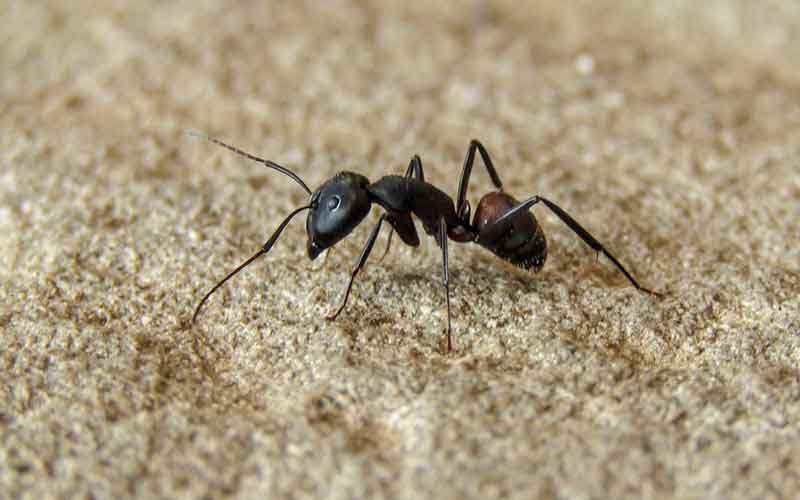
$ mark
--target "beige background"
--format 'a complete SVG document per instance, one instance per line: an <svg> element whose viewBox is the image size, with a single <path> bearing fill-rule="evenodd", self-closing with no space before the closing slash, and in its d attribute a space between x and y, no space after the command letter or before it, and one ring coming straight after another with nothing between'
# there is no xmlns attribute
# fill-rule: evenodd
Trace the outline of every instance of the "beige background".
<svg viewBox="0 0 800 500"><path fill-rule="evenodd" d="M34 498L500 498L792 498L800 489L800 230L800 4L791 1L687 1L463 2L428 8L419 3L280 2L5 2L0 27L0 439L0 496ZM485 141L510 192L522 197L540 193L559 203L590 229L645 284L670 293L661 301L635 292L604 258L600 260L553 216L536 207L550 242L550 260L538 276L511 269L475 245L450 246L456 353L440 353L444 314L439 255L431 239L415 251L397 244L384 262L371 261L354 287L349 309L334 324L322 318L338 304L351 268L379 210L331 253L326 268L307 262L303 221L294 221L272 253L212 297L198 325L189 323L196 301L220 276L254 252L288 211L306 201L303 191L287 179L183 132L201 130L293 167L313 187L343 168L371 177L402 172L413 152L422 155L428 179L453 195L469 138ZM473 204L491 185L480 167L470 193Z"/></svg>

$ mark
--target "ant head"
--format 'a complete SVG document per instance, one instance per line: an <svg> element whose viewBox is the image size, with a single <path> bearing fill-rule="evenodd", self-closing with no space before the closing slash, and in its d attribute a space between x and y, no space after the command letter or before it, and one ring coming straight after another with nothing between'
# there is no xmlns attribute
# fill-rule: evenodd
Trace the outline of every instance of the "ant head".
<svg viewBox="0 0 800 500"><path fill-rule="evenodd" d="M313 260L323 251L332 246L349 234L364 218L369 212L371 205L370 197L366 188L369 184L368 179L361 175L349 172L340 172L317 189L311 196L311 210L308 216L306 226L308 237L307 249L309 258Z"/></svg>

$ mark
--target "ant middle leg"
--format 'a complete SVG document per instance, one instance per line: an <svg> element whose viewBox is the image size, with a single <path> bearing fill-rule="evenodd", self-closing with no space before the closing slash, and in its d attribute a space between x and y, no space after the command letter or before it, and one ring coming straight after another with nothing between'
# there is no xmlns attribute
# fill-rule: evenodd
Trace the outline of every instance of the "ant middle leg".
<svg viewBox="0 0 800 500"><path fill-rule="evenodd" d="M473 139L470 143L460 177L456 207L456 212L460 220L468 227L470 223L470 205L466 198L470 178L476 151L478 151L481 157L494 186L499 190L502 190L502 182L485 147L478 140Z"/></svg>
<svg viewBox="0 0 800 500"><path fill-rule="evenodd" d="M418 155L415 154L410 161L406 171L403 177L416 179L424 182L424 172L421 159ZM390 251L392 239L395 229L394 221L390 220L390 228L385 251L379 259L379 261L383 261Z"/></svg>
<svg viewBox="0 0 800 500"><path fill-rule="evenodd" d="M448 237L447 226L445 218L441 217L439 221L439 225L437 239L442 251L442 283L445 289L447 314L447 352L452 352L451 323L451 312L450 299L449 276L448 249Z"/></svg>
<svg viewBox="0 0 800 500"><path fill-rule="evenodd" d="M407 178L413 178L419 180L424 181L424 173L421 158L415 154L410 161L404 176Z"/></svg>

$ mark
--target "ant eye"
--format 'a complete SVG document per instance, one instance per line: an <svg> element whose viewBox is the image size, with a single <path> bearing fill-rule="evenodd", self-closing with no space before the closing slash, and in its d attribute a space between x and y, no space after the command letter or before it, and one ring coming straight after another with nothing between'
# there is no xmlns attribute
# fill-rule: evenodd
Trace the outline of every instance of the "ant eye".
<svg viewBox="0 0 800 500"><path fill-rule="evenodd" d="M333 196L329 198L328 199L326 203L327 207L328 211L334 211L339 208L341 200L342 199L338 196Z"/></svg>

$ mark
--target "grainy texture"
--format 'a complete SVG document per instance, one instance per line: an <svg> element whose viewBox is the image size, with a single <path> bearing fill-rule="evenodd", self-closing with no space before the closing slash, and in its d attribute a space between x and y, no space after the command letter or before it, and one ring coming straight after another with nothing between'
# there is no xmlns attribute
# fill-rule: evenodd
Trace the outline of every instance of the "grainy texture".
<svg viewBox="0 0 800 500"><path fill-rule="evenodd" d="M402 2L6 2L0 26L0 490L5 498L159 498L793 498L800 489L800 374L800 6L797 2L709 1L461 2L432 7ZM536 208L551 243L549 262L538 276L510 269L476 246L451 246L455 354L440 353L444 317L439 255L430 238L415 252L396 243L386 261L372 260L357 281L348 310L333 324L322 317L336 306L377 211L315 271L306 259L303 221L294 221L271 253L211 298L197 326L189 322L195 302L221 275L253 253L288 211L306 201L303 191L287 179L183 132L198 129L293 167L313 187L340 169L354 169L372 178L402 172L413 153L422 155L428 179L453 195L469 138L480 137L491 151L509 191L520 197L541 193L563 206L596 235L644 284L670 293L663 301L638 293L544 209ZM480 166L470 193L473 204L491 185Z"/></svg>

